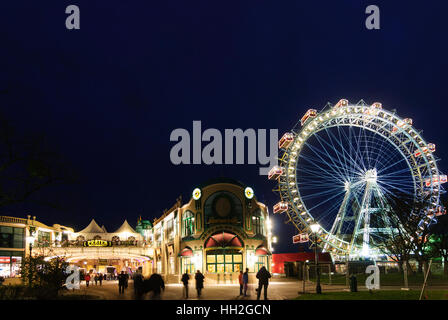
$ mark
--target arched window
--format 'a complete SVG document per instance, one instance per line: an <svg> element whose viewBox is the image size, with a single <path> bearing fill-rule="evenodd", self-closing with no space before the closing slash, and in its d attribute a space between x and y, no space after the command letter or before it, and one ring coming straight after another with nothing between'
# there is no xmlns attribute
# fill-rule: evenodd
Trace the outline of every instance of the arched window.
<svg viewBox="0 0 448 320"><path fill-rule="evenodd" d="M252 220L253 232L258 235L262 235L265 236L265 220L260 208L253 213Z"/></svg>
<svg viewBox="0 0 448 320"><path fill-rule="evenodd" d="M97 235L96 236L95 235L93 239L96 240L101 240L101 236Z"/></svg>
<svg viewBox="0 0 448 320"><path fill-rule="evenodd" d="M230 223L238 225L242 224L243 211L243 207L241 202L239 198L233 193L225 191L218 191L209 196L205 201L204 205L205 223L206 225L210 224L215 223L220 220L226 220Z"/></svg>
<svg viewBox="0 0 448 320"><path fill-rule="evenodd" d="M190 211L186 211L183 215L182 232L182 236L185 237L193 235L195 231L194 220L194 216L193 212Z"/></svg>

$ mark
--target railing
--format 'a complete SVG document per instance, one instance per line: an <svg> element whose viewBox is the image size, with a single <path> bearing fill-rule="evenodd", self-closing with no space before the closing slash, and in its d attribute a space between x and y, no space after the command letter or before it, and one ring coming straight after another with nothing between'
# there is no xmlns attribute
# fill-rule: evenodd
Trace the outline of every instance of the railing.
<svg viewBox="0 0 448 320"><path fill-rule="evenodd" d="M0 216L0 222L9 223L14 223L25 224L27 223L27 219L14 217L4 216Z"/></svg>
<svg viewBox="0 0 448 320"><path fill-rule="evenodd" d="M60 241L48 242L46 241L42 242L38 242L36 241L33 246L37 248L54 247L60 247L64 248L69 247L84 247L84 241L78 241L74 240L70 241L66 240L68 241ZM112 247L150 247L151 243L143 241L118 241L116 242L112 241L111 244Z"/></svg>

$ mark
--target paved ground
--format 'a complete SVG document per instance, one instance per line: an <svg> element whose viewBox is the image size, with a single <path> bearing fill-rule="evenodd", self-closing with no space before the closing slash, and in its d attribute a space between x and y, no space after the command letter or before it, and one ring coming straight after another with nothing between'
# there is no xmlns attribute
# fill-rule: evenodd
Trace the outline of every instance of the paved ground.
<svg viewBox="0 0 448 320"><path fill-rule="evenodd" d="M206 285L202 292L201 299L208 300L256 300L255 284L249 285L248 293L248 297L239 296L239 285L233 284L223 284L219 285ZM90 285L87 289L83 282L80 289L75 291L76 294L87 294L99 296L102 299L108 299L126 300L133 299L133 284L130 280L129 286L121 296L118 292L118 285L117 281L105 281L102 286ZM275 300L294 299L302 291L303 285L301 281L296 281L274 280L270 282L268 289L268 300ZM181 284L167 284L165 290L162 295L162 299L169 300L178 300L183 299L183 288ZM190 284L189 300L197 300L197 295L192 281ZM341 286L331 286L323 285L322 290L342 291L345 287ZM309 292L315 291L315 284L308 282L305 289ZM149 294L144 299L150 299ZM263 299L263 293L261 298Z"/></svg>
<svg viewBox="0 0 448 320"><path fill-rule="evenodd" d="M81 288L73 292L63 293L66 294L85 294L98 296L100 299L109 300L129 300L134 299L133 292L133 282L129 281L129 286L121 296L118 292L118 285L117 281L105 281L102 286L96 286L91 284L88 289L83 282ZM248 297L239 296L239 285L233 284L221 284L219 285L206 285L203 290L201 299L206 300L256 300L255 284L249 286ZM268 300L275 300L293 299L302 294L303 286L302 281L298 281L287 279L275 279L270 282L268 289ZM181 284L167 284L161 298L165 300L179 300L183 299L183 288ZM338 285L328 285L322 284L322 292L337 291L348 291L346 286ZM190 287L189 300L198 300L194 286L194 282L190 280ZM315 283L307 281L305 290L309 293L315 293ZM382 286L381 290L399 290L400 286ZM444 290L448 290L448 286L431 286L431 289ZM421 290L421 286L412 286L410 290ZM357 288L361 291L367 290L363 285ZM149 293L143 299L151 299Z"/></svg>

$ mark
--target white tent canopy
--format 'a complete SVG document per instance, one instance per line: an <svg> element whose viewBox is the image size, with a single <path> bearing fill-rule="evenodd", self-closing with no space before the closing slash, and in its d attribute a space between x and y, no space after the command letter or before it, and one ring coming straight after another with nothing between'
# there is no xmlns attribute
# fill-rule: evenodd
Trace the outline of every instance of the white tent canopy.
<svg viewBox="0 0 448 320"><path fill-rule="evenodd" d="M127 221L128 220L125 220L119 229L117 229L114 233L118 234L127 233L137 234L137 232L131 227Z"/></svg>
<svg viewBox="0 0 448 320"><path fill-rule="evenodd" d="M92 219L90 223L87 227L77 233L105 233L105 230L104 230L98 225L94 219Z"/></svg>

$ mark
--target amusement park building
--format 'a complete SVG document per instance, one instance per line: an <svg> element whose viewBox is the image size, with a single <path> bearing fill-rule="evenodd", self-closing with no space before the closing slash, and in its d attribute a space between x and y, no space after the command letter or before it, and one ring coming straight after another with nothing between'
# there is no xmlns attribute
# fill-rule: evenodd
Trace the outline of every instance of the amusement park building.
<svg viewBox="0 0 448 320"><path fill-rule="evenodd" d="M62 256L69 262L85 269L85 271L108 273L112 269L118 271L125 270L132 271L141 266L145 275L156 272L163 275L167 282L178 282L184 272L193 273L197 270L203 272L208 282L238 282L238 272L247 268L252 275L262 266L271 267L271 235L268 208L257 200L252 189L235 180L229 179L215 179L201 185L194 189L191 199L183 205L180 197L171 209L165 211L163 215L153 221L139 219L135 230L125 221L115 232L107 232L104 226L100 227L93 219L86 228L77 232L73 229L59 225L48 226L30 218L0 217L0 272L5 276L17 276L22 258L30 254L42 254L48 257Z"/></svg>
<svg viewBox="0 0 448 320"><path fill-rule="evenodd" d="M207 280L211 282L237 282L239 271L248 268L250 273L257 272L262 265L270 269L271 263L271 239L269 213L265 205L257 201L252 189L235 180L227 179L215 179L197 187L188 203L182 205L180 200L152 224L148 224L143 232L146 239L153 243L154 253L154 271L163 275L169 281L177 281L184 272L193 273L198 270L205 274Z"/></svg>

